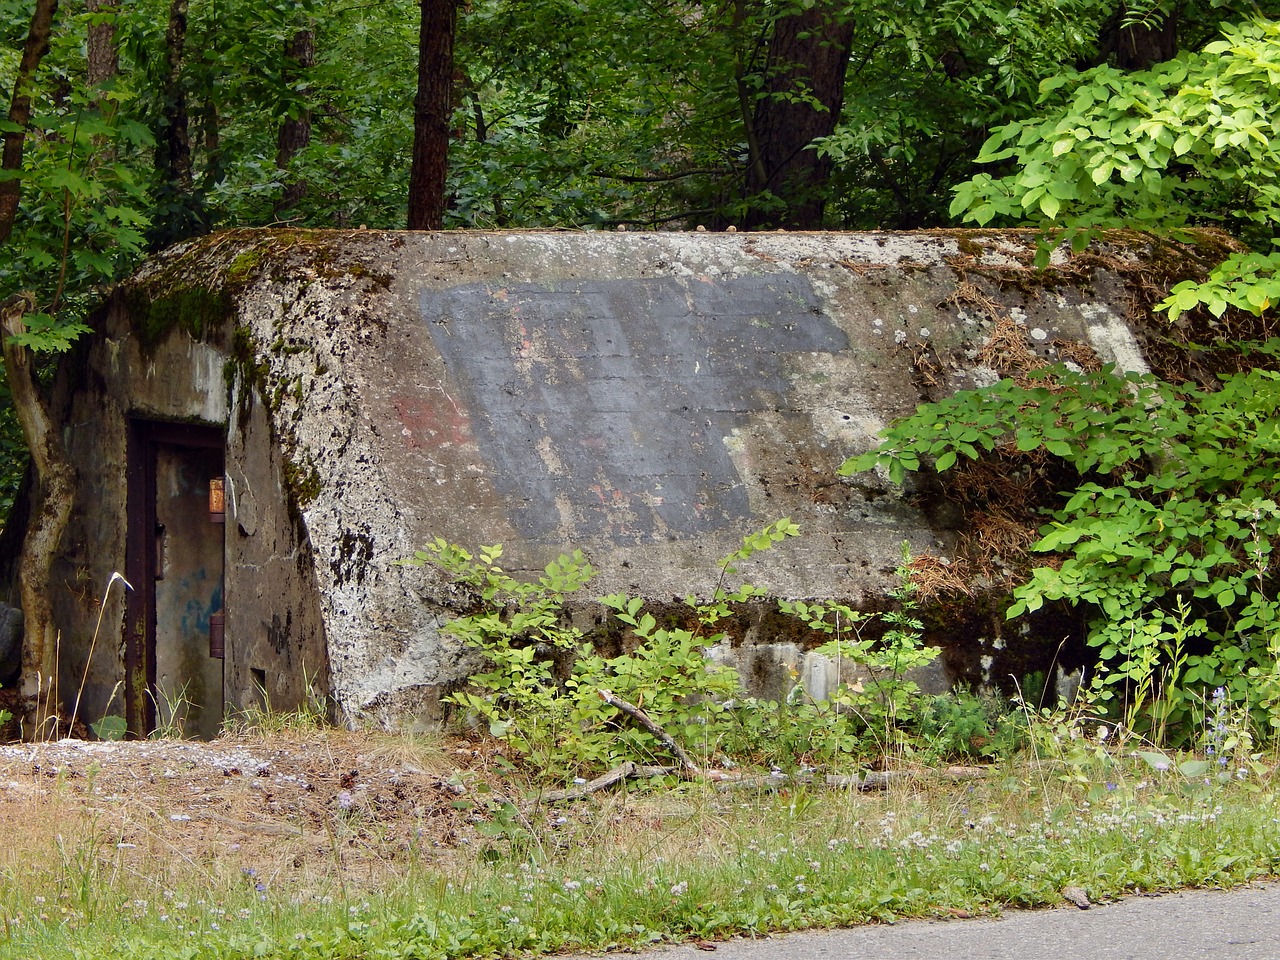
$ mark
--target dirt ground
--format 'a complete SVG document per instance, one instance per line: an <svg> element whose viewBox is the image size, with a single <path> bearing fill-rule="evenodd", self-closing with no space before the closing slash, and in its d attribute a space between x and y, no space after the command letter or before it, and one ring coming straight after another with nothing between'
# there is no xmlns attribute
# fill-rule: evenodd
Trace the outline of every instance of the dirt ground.
<svg viewBox="0 0 1280 960"><path fill-rule="evenodd" d="M419 741L330 730L259 737L236 737L207 742L178 741L94 742L78 740L0 745L0 835L38 844L42 834L62 846L65 833L139 874L154 870L157 859L207 873L223 872L316 886L340 873L343 883L379 883L411 860L447 860L455 850L472 842L498 788L490 786L491 755L463 741Z"/></svg>

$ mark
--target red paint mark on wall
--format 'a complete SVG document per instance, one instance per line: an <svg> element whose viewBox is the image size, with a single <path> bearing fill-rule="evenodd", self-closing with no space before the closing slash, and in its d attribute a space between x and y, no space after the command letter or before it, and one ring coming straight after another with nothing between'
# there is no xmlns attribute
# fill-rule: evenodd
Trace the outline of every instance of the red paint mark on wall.
<svg viewBox="0 0 1280 960"><path fill-rule="evenodd" d="M425 394L396 396L391 399L402 427L401 436L406 446L413 449L441 449L474 443L470 419L465 409L442 387L430 389Z"/></svg>

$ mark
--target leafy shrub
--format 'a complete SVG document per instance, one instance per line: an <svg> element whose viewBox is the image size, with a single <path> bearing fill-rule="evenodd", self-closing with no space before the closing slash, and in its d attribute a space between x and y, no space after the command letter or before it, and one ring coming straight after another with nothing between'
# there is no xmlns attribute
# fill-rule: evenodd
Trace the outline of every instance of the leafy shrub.
<svg viewBox="0 0 1280 960"><path fill-rule="evenodd" d="M968 691L957 691L929 699L921 708L913 731L917 740L928 753L943 760L989 759L1010 756L1023 746L1028 739L1026 722L1010 711L1010 704L994 697L975 694Z"/></svg>
<svg viewBox="0 0 1280 960"><path fill-rule="evenodd" d="M784 518L743 539L742 546L723 561L720 582L709 600L687 599L699 629L660 627L639 599L614 594L600 600L640 643L632 652L608 659L598 655L564 614L565 598L589 582L595 572L580 551L554 560L536 582L516 582L497 565L502 547L482 547L478 561L464 549L437 539L408 563L436 562L459 581L478 589L481 611L452 621L446 629L483 653L491 667L472 677L469 689L452 696L454 703L488 722L490 730L551 776L599 770L628 759L649 763L663 756L650 733L620 724L617 712L603 702L598 692L605 689L638 706L682 745L702 756L712 756L735 722L724 705L742 696L737 672L708 660L705 650L726 636L702 631L730 615L730 604L758 596L760 591L749 584L727 591L724 578L737 572L734 564L800 531Z"/></svg>
<svg viewBox="0 0 1280 960"><path fill-rule="evenodd" d="M1275 467L1280 445L1280 374L1259 369L1226 377L1217 391L1170 384L1147 375L1102 372L1082 375L1057 366L1030 374L1041 382L1028 387L1007 380L981 391L966 391L927 406L882 432L882 446L843 465L845 475L882 466L895 481L930 460L938 471L985 451L1043 449L1077 468L1082 481L1041 529L1036 551L1061 554L1061 563L1041 565L1015 593L1009 617L1038 609L1045 601L1062 600L1091 609L1088 638L1101 663L1092 693L1111 712L1185 739L1202 723L1207 690L1223 687L1233 702L1248 705L1261 723L1275 722L1277 697L1276 647L1280 621L1272 554L1280 535L1280 474Z"/></svg>
<svg viewBox="0 0 1280 960"><path fill-rule="evenodd" d="M922 646L906 547L893 595L901 609L882 614L866 614L837 603L781 602L780 608L830 638L819 650L857 665L857 678L839 685L831 699L813 703L799 686L780 702L745 697L736 671L708 660L707 649L728 638L715 627L731 615L733 605L764 596L763 590L749 583L729 590L725 581L738 573L736 564L800 531L785 518L743 538L741 547L722 562L719 581L709 598L686 597L694 627L660 626L641 599L614 593L599 600L636 646L629 652L610 658L599 655L565 614L566 597L586 585L595 572L580 551L558 557L534 582L517 581L500 568L501 546L482 547L478 557L439 538L406 563L433 563L477 591L478 612L455 619L445 628L482 653L488 663L451 702L488 724L488 729L551 779L594 772L628 760L647 763L668 759L652 733L626 723L600 696L602 689L639 707L687 752L708 761L732 758L791 769L899 747L918 714L919 688L906 674L936 657L939 651ZM862 636L860 627L875 616L888 627L878 639Z"/></svg>
<svg viewBox="0 0 1280 960"><path fill-rule="evenodd" d="M858 717L866 733L879 736L881 748L887 750L899 738L901 728L914 720L920 695L918 685L909 677L910 671L934 661L940 652L937 648L924 646L921 641L923 625L916 615L915 585L911 578L909 545L904 541L895 587L888 592L898 607L882 614L870 614L852 610L847 605L832 603L811 604L781 601L780 608L804 621L810 628L832 637L817 650L839 662L847 659L861 667L867 676L840 685L831 699L837 709ZM863 637L858 627L872 618L881 619L887 627L880 639ZM853 631L851 635L843 635L842 626Z"/></svg>

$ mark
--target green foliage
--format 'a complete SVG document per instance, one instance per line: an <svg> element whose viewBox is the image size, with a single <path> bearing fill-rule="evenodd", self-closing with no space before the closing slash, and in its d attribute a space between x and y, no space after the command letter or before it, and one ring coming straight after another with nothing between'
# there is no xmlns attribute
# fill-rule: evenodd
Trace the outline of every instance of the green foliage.
<svg viewBox="0 0 1280 960"><path fill-rule="evenodd" d="M947 186L970 177L979 144L989 126L1025 115L1034 102L1039 82L1060 72L1061 65L1091 56L1105 5L1093 0L1038 0L1016 4L986 0L946 0L940 3L856 4L852 15L868 26L857 31L851 80L847 88L842 119L834 134L814 147L837 162L831 192L841 225L853 228L907 228L948 223Z"/></svg>
<svg viewBox="0 0 1280 960"><path fill-rule="evenodd" d="M660 626L638 598L610 594L600 601L628 631L634 650L610 659L599 656L583 639L582 632L571 625L564 607L567 595L583 587L596 572L579 551L551 562L542 577L532 582L515 581L497 565L501 547L482 547L478 560L463 549L438 539L409 563L434 562L459 581L477 589L481 611L452 621L446 628L482 653L490 668L472 676L469 689L452 696L452 702L488 722L490 732L504 739L550 777L603 769L629 758L647 763L662 759L661 749L648 732L619 724L617 712L602 702L598 691L605 689L641 708L682 745L701 756L712 756L732 721L722 705L741 693L736 672L709 662L705 649L725 638L723 633L705 635L699 630ZM724 575L759 550L799 531L785 518L744 540L742 546L723 562ZM690 599L691 615L700 624L712 623L728 614L728 604L757 594L750 586L725 591L722 580L709 604Z"/></svg>
<svg viewBox="0 0 1280 960"><path fill-rule="evenodd" d="M1224 25L1220 40L1144 71L1125 73L1105 64L1083 73L1065 70L1042 82L1038 115L996 128L978 155L977 162L1013 165L1013 171L1004 175L979 174L957 188L950 213L983 225L999 220L1065 228L1058 238L1081 246L1097 227L1120 226L1166 230L1204 222L1222 223L1263 251L1233 256L1216 269L1206 284L1180 283L1162 305L1173 316L1204 303L1219 317L1229 305L1261 314L1280 296L1280 253L1268 250L1280 224L1280 117L1273 107L1280 95L1280 22L1257 17L1242 23Z"/></svg>
<svg viewBox="0 0 1280 960"><path fill-rule="evenodd" d="M1027 725L1009 710L1008 704L988 695L979 695L964 690L931 698L922 706L913 732L923 753L944 760L989 760L1013 757L1027 740Z"/></svg>
<svg viewBox="0 0 1280 960"><path fill-rule="evenodd" d="M1036 610L1047 601L1063 600L1092 610L1088 636L1107 672L1096 681L1099 697L1112 700L1118 687L1138 705L1157 693L1165 700L1145 722L1158 729L1202 716L1203 696L1194 692L1224 686L1234 702L1251 705L1263 721L1276 691L1261 680L1275 673L1275 635L1280 626L1273 552L1280 539L1280 480L1274 466L1280 447L1280 374L1259 370L1227 377L1216 392L1169 384L1147 375L1079 374L1058 366L1034 374L1043 384L1024 388L1008 380L982 391L967 391L926 407L883 432L884 445L843 465L844 474L885 466L893 479L931 459L936 470L994 449L1029 451L1042 448L1077 468L1083 481L1051 515L1034 549L1062 555L1060 564L1038 567L1016 592L1009 617Z"/></svg>
<svg viewBox="0 0 1280 960"><path fill-rule="evenodd" d="M791 771L796 765L825 764L873 755L883 758L919 745L917 724L929 710L916 682L910 678L911 671L933 661L940 651L921 643L922 623L916 618L915 586L910 576L908 546L904 543L895 587L889 592L897 607L880 614L858 611L838 602L779 601L779 609L828 639L816 651L833 660L837 671L835 688L825 700L812 701L798 684L782 701L741 700L733 710L740 726L729 752L752 761ZM864 634L863 629L873 623L882 628L878 637Z"/></svg>
<svg viewBox="0 0 1280 960"><path fill-rule="evenodd" d="M855 667L856 677L840 684L831 698L831 705L858 718L865 732L878 739L882 752L901 745L904 727L918 719L919 685L908 674L935 660L939 649L921 643L922 624L916 615L915 585L911 578L909 545L904 540L896 584L888 593L897 606L879 615L860 613L842 604L808 604L781 600L779 608L831 638L817 649L840 664L847 661ZM860 625L874 618L879 619L886 628L878 639L861 636ZM854 631L846 637L843 630Z"/></svg>
<svg viewBox="0 0 1280 960"><path fill-rule="evenodd" d="M594 570L579 551L552 561L538 580L526 583L512 578L496 563L502 554L501 546L481 547L478 560L465 550L438 538L424 551L417 551L410 564L437 563L459 582L473 587L482 606L480 612L451 621L447 629L484 653L490 667L471 679L476 692L465 691L454 696L454 702L488 721L491 734L507 739L521 752L544 764L557 751L561 736L569 736L576 704L562 695L562 681L557 675L558 658L572 659L584 651L581 631L561 620L565 598L593 578Z"/></svg>
<svg viewBox="0 0 1280 960"><path fill-rule="evenodd" d="M909 672L934 660L939 651L922 645L906 544L892 596L897 608L881 614L865 614L838 603L780 601L780 609L830 639L818 649L852 672L827 700L812 702L798 685L780 703L744 697L737 672L708 660L708 648L728 640L726 632L709 630L733 615L733 605L765 597L765 590L749 584L728 588L725 579L740 574L739 565L800 531L786 518L744 537L740 547L722 561L720 580L709 598L687 597L691 627L660 624L641 598L614 593L598 600L624 632L625 653L607 658L595 652L564 607L569 594L585 586L595 572L580 552L556 559L536 581L518 582L497 566L501 547L483 547L478 557L439 538L407 563L438 565L454 579L477 590L478 611L451 621L447 629L483 655L487 664L451 702L482 721L548 779L597 772L627 759L650 764L668 759L651 733L627 723L598 696L602 688L641 708L691 755L713 762L717 757L787 769L904 749L922 715L920 693ZM879 628L877 637L864 636L861 629L873 619Z"/></svg>
<svg viewBox="0 0 1280 960"><path fill-rule="evenodd" d="M127 733L127 722L124 717L117 715L108 715L90 724L90 728L96 737L102 741L119 741L124 739Z"/></svg>

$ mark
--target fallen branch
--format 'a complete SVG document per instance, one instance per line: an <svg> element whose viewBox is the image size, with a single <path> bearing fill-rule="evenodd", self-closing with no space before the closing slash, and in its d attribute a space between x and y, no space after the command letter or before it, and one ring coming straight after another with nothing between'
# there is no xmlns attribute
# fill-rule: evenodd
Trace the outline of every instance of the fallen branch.
<svg viewBox="0 0 1280 960"><path fill-rule="evenodd" d="M931 777L938 777L951 780L977 779L986 776L986 768L980 767L953 766L940 770L915 770L869 771L855 775L826 775L820 783L828 787L869 792L889 789L890 784ZM777 773L764 776L741 778L717 784L717 789L722 791L751 790L771 791L795 784L812 784L817 779L811 774L801 774L791 775Z"/></svg>
<svg viewBox="0 0 1280 960"><path fill-rule="evenodd" d="M589 782L564 790L550 791L542 795L543 801L552 802L581 799L612 786L629 778L646 778L667 775L675 772L677 768L673 766L643 766L630 761L625 761L613 769Z"/></svg>
<svg viewBox="0 0 1280 960"><path fill-rule="evenodd" d="M596 692L605 703L618 709L632 718L657 738L678 762L686 778L701 778L703 775L701 770L678 743L640 708L617 696L607 689L601 688Z"/></svg>

